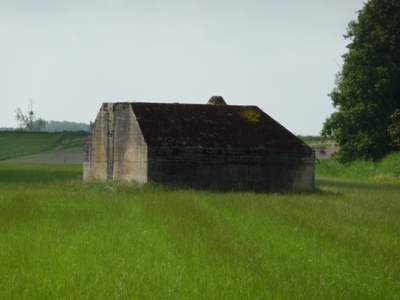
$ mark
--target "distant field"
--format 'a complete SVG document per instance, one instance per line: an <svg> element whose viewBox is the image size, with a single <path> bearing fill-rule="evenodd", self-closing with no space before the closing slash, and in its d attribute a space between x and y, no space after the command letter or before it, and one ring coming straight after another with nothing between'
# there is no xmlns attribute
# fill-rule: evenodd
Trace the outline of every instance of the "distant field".
<svg viewBox="0 0 400 300"><path fill-rule="evenodd" d="M82 165L27 164L0 162L0 299L398 299L400 295L400 184L346 180L324 175L317 175L316 191L312 193L268 194L244 193L220 193L186 189L176 189L115 181L83 183L82 178Z"/></svg>
<svg viewBox="0 0 400 300"><path fill-rule="evenodd" d="M310 146L315 147L331 147L331 146L336 144L336 142L332 139L327 138L319 136L298 136L301 140Z"/></svg>
<svg viewBox="0 0 400 300"><path fill-rule="evenodd" d="M84 155L83 150L83 146L81 147L56 149L39 152L35 154L17 157L6 160L9 162L38 163L63 164L82 164Z"/></svg>
<svg viewBox="0 0 400 300"><path fill-rule="evenodd" d="M41 132L34 133L30 132L0 132L0 160L4 160L17 162L48 163L60 163L81 164L83 161L83 148L88 132L59 132L55 133Z"/></svg>

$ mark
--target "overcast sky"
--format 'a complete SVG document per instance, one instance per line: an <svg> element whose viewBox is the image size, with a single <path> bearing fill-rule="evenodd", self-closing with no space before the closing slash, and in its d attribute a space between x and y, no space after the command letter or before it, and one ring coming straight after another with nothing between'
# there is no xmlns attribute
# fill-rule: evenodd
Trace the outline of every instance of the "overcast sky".
<svg viewBox="0 0 400 300"><path fill-rule="evenodd" d="M328 95L333 87L334 77L342 61L341 55L347 52L346 45L350 42L343 38L348 22L357 18L357 11L363 7L363 0L337 0L333 1L311 0L168 0L0 0L0 96L1 110L0 127L17 127L15 111L18 106L25 112L30 98L34 101L37 115L46 120L86 122L94 121L103 102L172 102L205 104L212 95L222 95L229 105L256 105L295 134L316 135L320 132L323 122L334 111Z"/></svg>

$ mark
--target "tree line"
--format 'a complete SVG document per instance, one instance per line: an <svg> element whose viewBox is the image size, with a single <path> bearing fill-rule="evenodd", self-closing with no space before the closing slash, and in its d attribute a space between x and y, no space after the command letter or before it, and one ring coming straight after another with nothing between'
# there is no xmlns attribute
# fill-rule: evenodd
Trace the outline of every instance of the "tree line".
<svg viewBox="0 0 400 300"><path fill-rule="evenodd" d="M84 131L89 132L91 128L91 124L73 122L67 121L57 121L51 120L49 121L45 121L45 126L41 128L39 129L41 130L28 130L27 128L23 127L16 128L10 127L0 127L0 131L34 131L51 132L72 131Z"/></svg>
<svg viewBox="0 0 400 300"><path fill-rule="evenodd" d="M70 131L90 131L92 125L84 123L80 123L65 121L59 121L49 120L51 121L47 121L45 126L45 130L49 132Z"/></svg>

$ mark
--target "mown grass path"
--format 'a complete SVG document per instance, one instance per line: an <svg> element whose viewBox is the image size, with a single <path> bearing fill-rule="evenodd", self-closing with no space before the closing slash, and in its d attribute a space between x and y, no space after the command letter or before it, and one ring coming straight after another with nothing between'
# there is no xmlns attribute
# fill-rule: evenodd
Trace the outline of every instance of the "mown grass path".
<svg viewBox="0 0 400 300"><path fill-rule="evenodd" d="M313 193L272 194L238 193L223 193L144 186L115 181L82 183L82 166L72 165L49 165L0 163L0 299L395 299L400 297L400 185L396 184L341 180L330 177L317 176L317 190Z"/></svg>

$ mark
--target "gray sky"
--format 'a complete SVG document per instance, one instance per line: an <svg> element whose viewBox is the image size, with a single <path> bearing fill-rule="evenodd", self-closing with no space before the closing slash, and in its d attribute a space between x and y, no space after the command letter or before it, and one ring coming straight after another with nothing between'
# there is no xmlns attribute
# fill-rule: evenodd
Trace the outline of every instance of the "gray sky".
<svg viewBox="0 0 400 300"><path fill-rule="evenodd" d="M205 104L212 95L221 95L230 105L256 105L295 134L316 135L320 132L323 121L334 111L328 94L333 88L334 76L342 62L341 55L347 52L346 45L350 42L343 38L348 22L357 18L357 11L363 7L363 0L337 0L333 1L311 0L229 0L212 1L208 0L67 0L0 0L0 100L2 111L0 127L17 127L15 111L18 106L25 112L32 97L39 117L47 120L86 122L94 121L102 102L172 102Z"/></svg>

